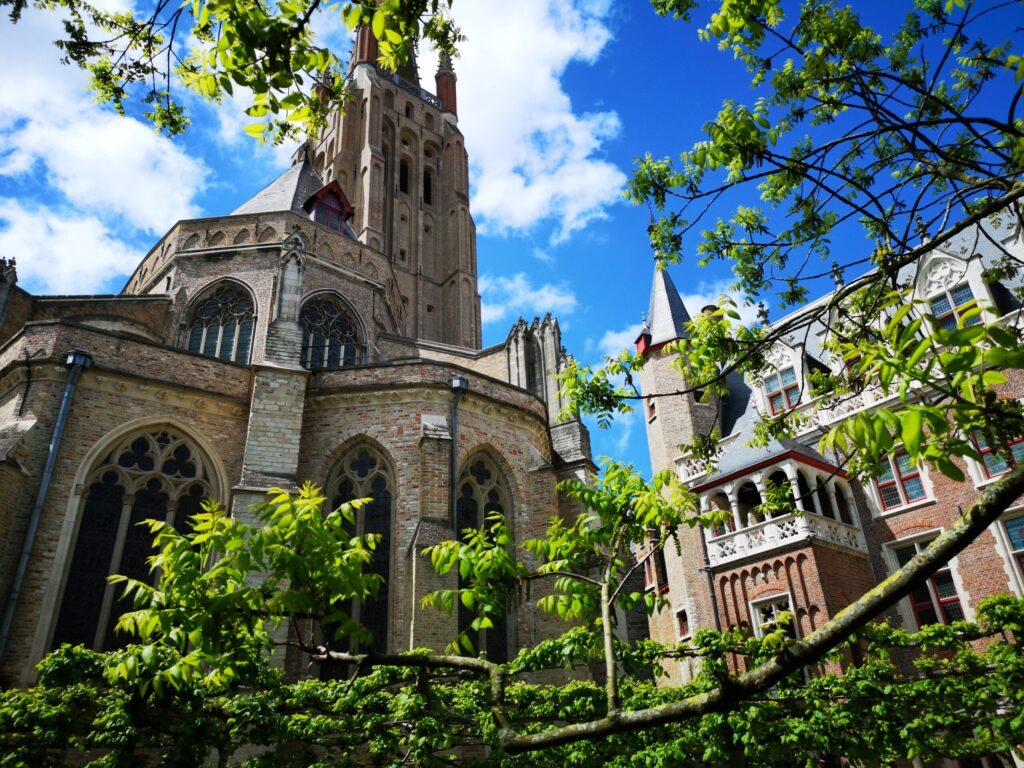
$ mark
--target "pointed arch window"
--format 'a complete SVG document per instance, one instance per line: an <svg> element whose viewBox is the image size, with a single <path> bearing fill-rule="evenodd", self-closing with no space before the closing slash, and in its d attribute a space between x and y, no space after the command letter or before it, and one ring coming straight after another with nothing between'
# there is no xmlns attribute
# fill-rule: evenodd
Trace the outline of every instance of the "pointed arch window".
<svg viewBox="0 0 1024 768"><path fill-rule="evenodd" d="M152 579L148 558L154 553L149 528L138 524L148 519L159 519L179 527L190 516L200 512L203 499L213 496L215 489L208 463L191 440L171 429L157 429L130 437L117 444L90 473L63 597L57 618L52 648L67 642L106 651L124 645L129 639L113 630L121 613L131 609L131 602L119 598L124 586L107 583L110 574L120 574L142 581Z"/></svg>
<svg viewBox="0 0 1024 768"><path fill-rule="evenodd" d="M535 334L529 333L525 339L525 351L526 381L528 390L539 397L544 399L542 354L539 340Z"/></svg>
<svg viewBox="0 0 1024 768"><path fill-rule="evenodd" d="M255 319L255 306L251 295L241 285L227 283L219 286L197 303L190 315L187 342L188 351L232 362L247 363L249 359Z"/></svg>
<svg viewBox="0 0 1024 768"><path fill-rule="evenodd" d="M363 600L351 600L341 608L351 618L365 627L372 635L372 649L378 653L386 653L388 649L390 601L390 572L394 486L393 474L381 453L370 446L362 446L349 451L335 469L328 482L326 495L333 509L356 498L372 498L371 502L357 511L354 524L347 527L351 535L378 534L381 538L374 551L372 563L365 567L365 572L378 574L383 580L376 597ZM322 677L331 678L344 674L346 665L327 664L322 666ZM334 650L350 650L350 644L346 637L329 643Z"/></svg>
<svg viewBox="0 0 1024 768"><path fill-rule="evenodd" d="M324 295L306 301L300 312L300 323L303 333L301 360L303 367L312 370L335 369L364 362L365 345L359 340L358 323L350 309L339 297Z"/></svg>
<svg viewBox="0 0 1024 768"><path fill-rule="evenodd" d="M478 456L468 462L459 479L455 526L458 537L463 538L467 529L477 529L486 525L488 512L499 512L511 521L513 509L507 483L502 472L488 456ZM467 633L479 650L485 651L491 661L502 663L509 659L509 644L508 605L504 615L492 618L493 628L476 632L469 629L475 615L460 602L458 610L458 631ZM460 572L457 584L461 590L466 584Z"/></svg>

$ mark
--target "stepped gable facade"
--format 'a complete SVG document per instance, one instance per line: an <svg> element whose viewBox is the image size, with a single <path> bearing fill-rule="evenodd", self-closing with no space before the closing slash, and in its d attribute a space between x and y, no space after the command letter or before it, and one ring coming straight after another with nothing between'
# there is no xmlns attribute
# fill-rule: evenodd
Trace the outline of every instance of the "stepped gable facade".
<svg viewBox="0 0 1024 768"><path fill-rule="evenodd" d="M378 651L444 646L468 618L420 608L425 592L456 585L456 574L437 578L421 551L498 509L509 515L517 540L541 535L550 517L564 512L555 486L559 480L593 471L587 429L576 419L563 420L556 377L565 360L558 323L552 316L516 323L505 342L482 350L475 231L469 210L467 157L456 114L456 75L446 60L436 75L436 95L421 87L414 67L392 75L376 68L376 42L366 29L359 31L350 74L351 99L316 140L299 149L289 170L228 215L179 222L147 253L120 294L107 296L33 296L18 287L14 260L0 259L0 591L6 609L0 637L0 682L29 685L36 661L63 641L108 649L126 641L112 627L124 607L106 578L111 572L146 578L150 543L139 521L158 517L179 525L211 495L244 519L272 486L294 490L305 479L324 486L331 504L368 495L375 501L359 515L358 529L383 535L373 568L388 579L375 604L349 607L374 633ZM500 658L555 631L548 619L523 609L478 639L491 658Z"/></svg>
<svg viewBox="0 0 1024 768"><path fill-rule="evenodd" d="M977 499L985 485L1010 469L1005 461L986 450L984 462L957 460L967 479L960 484L924 467L913 467L898 448L881 462L876 478L862 484L847 476L838 457L823 455L816 449L822 433L840 417L896 401L877 385L835 404L814 397L805 377L814 368L841 371L844 363L831 357L825 348L828 329L818 321L769 350L770 372L758 380L732 373L727 376L728 395L703 403L672 367L673 355L664 344L685 336L690 317L667 271L656 270L649 309L636 348L648 358L640 377L652 470L672 470L698 494L702 510L717 508L728 512L728 521L716 530L682 530L679 550L672 546L646 560L645 588L666 595L669 606L649 620L652 639L675 644L701 628L745 627L756 634L771 626L782 610L794 614L793 633L807 636L921 550ZM890 613L890 620L912 629L931 623L970 619L983 597L1008 592L1024 597L1024 504L1019 504ZM1024 256L1022 232L993 225L984 232L972 231L927 255L914 273L900 275L941 322L955 327L959 307L975 298L983 308L981 322L1018 327L1021 304L1014 296L1020 282L988 282L983 272L999 258L997 245ZM803 410L815 415L793 439L775 440L767 447L751 447L753 427L761 414ZM769 483L790 487L800 513L768 518L759 508ZM720 434L717 463L711 472L684 451L695 435ZM695 674L692 660L665 664L671 681L684 682ZM1024 382L1018 376L999 388L998 397L1024 398ZM1014 457L1024 461L1024 438L1012 444ZM829 301L827 295L798 314Z"/></svg>

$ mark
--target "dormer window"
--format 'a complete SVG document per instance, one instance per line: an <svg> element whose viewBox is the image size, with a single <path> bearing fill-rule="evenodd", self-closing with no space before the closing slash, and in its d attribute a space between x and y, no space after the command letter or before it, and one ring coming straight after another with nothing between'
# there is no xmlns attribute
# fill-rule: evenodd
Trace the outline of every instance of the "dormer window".
<svg viewBox="0 0 1024 768"><path fill-rule="evenodd" d="M789 367L764 377L763 381L769 404L773 415L786 411L795 407L800 403L800 388L797 381L794 367Z"/></svg>
<svg viewBox="0 0 1024 768"><path fill-rule="evenodd" d="M937 326L949 330L956 330L959 318L966 310L961 308L975 300L973 293L968 283L962 283L951 289L944 291L937 296L930 299L929 304ZM978 315L966 320L965 324L969 326L979 324L982 320Z"/></svg>
<svg viewBox="0 0 1024 768"><path fill-rule="evenodd" d="M313 217L314 221L320 224L336 231L342 231L344 224L343 212L339 202L331 196L326 196L317 202L313 211Z"/></svg>
<svg viewBox="0 0 1024 768"><path fill-rule="evenodd" d="M330 182L311 196L304 204L304 209L309 212L312 220L321 225L338 232L345 232L346 224L353 214L353 208L345 196L336 180Z"/></svg>

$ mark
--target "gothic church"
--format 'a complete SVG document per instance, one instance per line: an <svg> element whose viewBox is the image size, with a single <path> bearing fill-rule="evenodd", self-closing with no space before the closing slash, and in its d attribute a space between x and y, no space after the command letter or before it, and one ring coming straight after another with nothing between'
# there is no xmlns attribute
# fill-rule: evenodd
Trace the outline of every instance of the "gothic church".
<svg viewBox="0 0 1024 768"><path fill-rule="evenodd" d="M179 222L150 250L117 296L33 296L17 286L14 260L0 259L0 586L5 614L0 629L0 684L30 684L35 663L62 641L109 649L125 641L112 630L122 608L108 573L145 577L151 542L138 521L156 517L180 524L210 495L241 517L275 485L291 489L307 478L324 487L333 503L368 495L375 499L358 520L359 529L384 536L373 569L387 577L387 587L359 618L373 631L379 651L443 646L454 637L461 618L419 608L424 593L448 584L435 575L421 551L498 508L510 516L517 539L539 536L560 505L555 483L592 470L588 433L578 420L563 420L556 376L565 360L557 321L551 316L514 325L505 342L482 350L474 226L469 210L467 157L457 120L456 75L447 61L436 74L436 95L421 87L414 62L396 75L378 70L376 40L364 29L357 38L350 74L351 102L331 117L328 129L299 149L289 170L228 215ZM551 633L545 619L525 609L483 635L480 643L494 659Z"/></svg>

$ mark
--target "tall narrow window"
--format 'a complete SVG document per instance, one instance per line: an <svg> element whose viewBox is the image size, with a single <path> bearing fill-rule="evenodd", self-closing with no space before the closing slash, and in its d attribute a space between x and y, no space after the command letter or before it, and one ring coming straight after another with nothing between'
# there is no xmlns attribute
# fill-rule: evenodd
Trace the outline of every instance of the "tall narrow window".
<svg viewBox="0 0 1024 768"><path fill-rule="evenodd" d="M192 352L233 362L248 363L255 321L254 304L251 295L241 286L231 283L221 285L195 306L190 315L187 349Z"/></svg>
<svg viewBox="0 0 1024 768"><path fill-rule="evenodd" d="M335 369L363 362L364 345L359 341L357 322L347 306L336 296L324 295L305 302L300 312L300 323L303 333L301 364L309 370Z"/></svg>
<svg viewBox="0 0 1024 768"><path fill-rule="evenodd" d="M114 632L117 619L132 605L119 597L124 586L107 583L107 575L118 573L144 582L152 578L148 558L153 554L151 533L141 522L147 519L163 520L179 527L191 516L201 511L202 500L212 495L214 490L209 469L201 454L188 439L171 429L159 429L126 439L105 456L90 474L78 532L54 633L53 648L67 642L106 651L128 643L128 637Z"/></svg>
<svg viewBox="0 0 1024 768"><path fill-rule="evenodd" d="M544 398L542 356L540 343L534 333L530 332L524 338L525 350L526 382L528 390L539 397Z"/></svg>
<svg viewBox="0 0 1024 768"><path fill-rule="evenodd" d="M427 205L432 205L432 173L429 169L424 171L423 184L423 202Z"/></svg>
<svg viewBox="0 0 1024 768"><path fill-rule="evenodd" d="M789 367L764 377L764 384L772 414L777 414L790 409L798 405L800 401L800 389L797 383L794 367Z"/></svg>
<svg viewBox="0 0 1024 768"><path fill-rule="evenodd" d="M462 539L467 529L478 529L487 524L487 514L491 512L502 513L508 520L512 514L510 498L502 473L488 457L479 457L470 461L460 476L455 525L457 535ZM458 610L458 631L468 633L478 650L485 651L490 661L503 662L508 661L509 647L507 613L492 618L493 628L477 632L470 631L470 625L475 615L460 602ZM458 580L458 588L463 588L466 583L460 572Z"/></svg>
<svg viewBox="0 0 1024 768"><path fill-rule="evenodd" d="M948 563L909 595L909 600L918 628L935 623L949 624L954 621L963 620L965 616ZM893 548L893 553L899 566L904 566L914 557L926 548L931 540L924 540L901 545Z"/></svg>
<svg viewBox="0 0 1024 768"><path fill-rule="evenodd" d="M362 600L351 600L341 607L353 620L363 625L372 635L372 649L378 653L386 653L389 647L390 571L394 483L392 474L387 463L378 451L368 446L362 446L347 453L328 481L327 496L333 509L356 498L372 498L371 502L357 511L354 525L348 527L352 535L378 534L380 538L373 553L373 560L365 568L365 572L379 575L384 580L375 597ZM343 665L325 665L322 670L323 677L335 677L345 672ZM349 650L350 644L347 638L331 641L331 647L337 650Z"/></svg>
<svg viewBox="0 0 1024 768"><path fill-rule="evenodd" d="M968 284L963 283L947 291L943 291L939 296L930 299L930 306L937 325L948 330L952 330L956 328L961 314L966 311L965 306L974 301L973 292ZM976 315L966 321L966 326L975 325L981 322L981 317Z"/></svg>
<svg viewBox="0 0 1024 768"><path fill-rule="evenodd" d="M409 166L408 161L404 158L400 159L399 174L399 191L407 194L409 191Z"/></svg>

